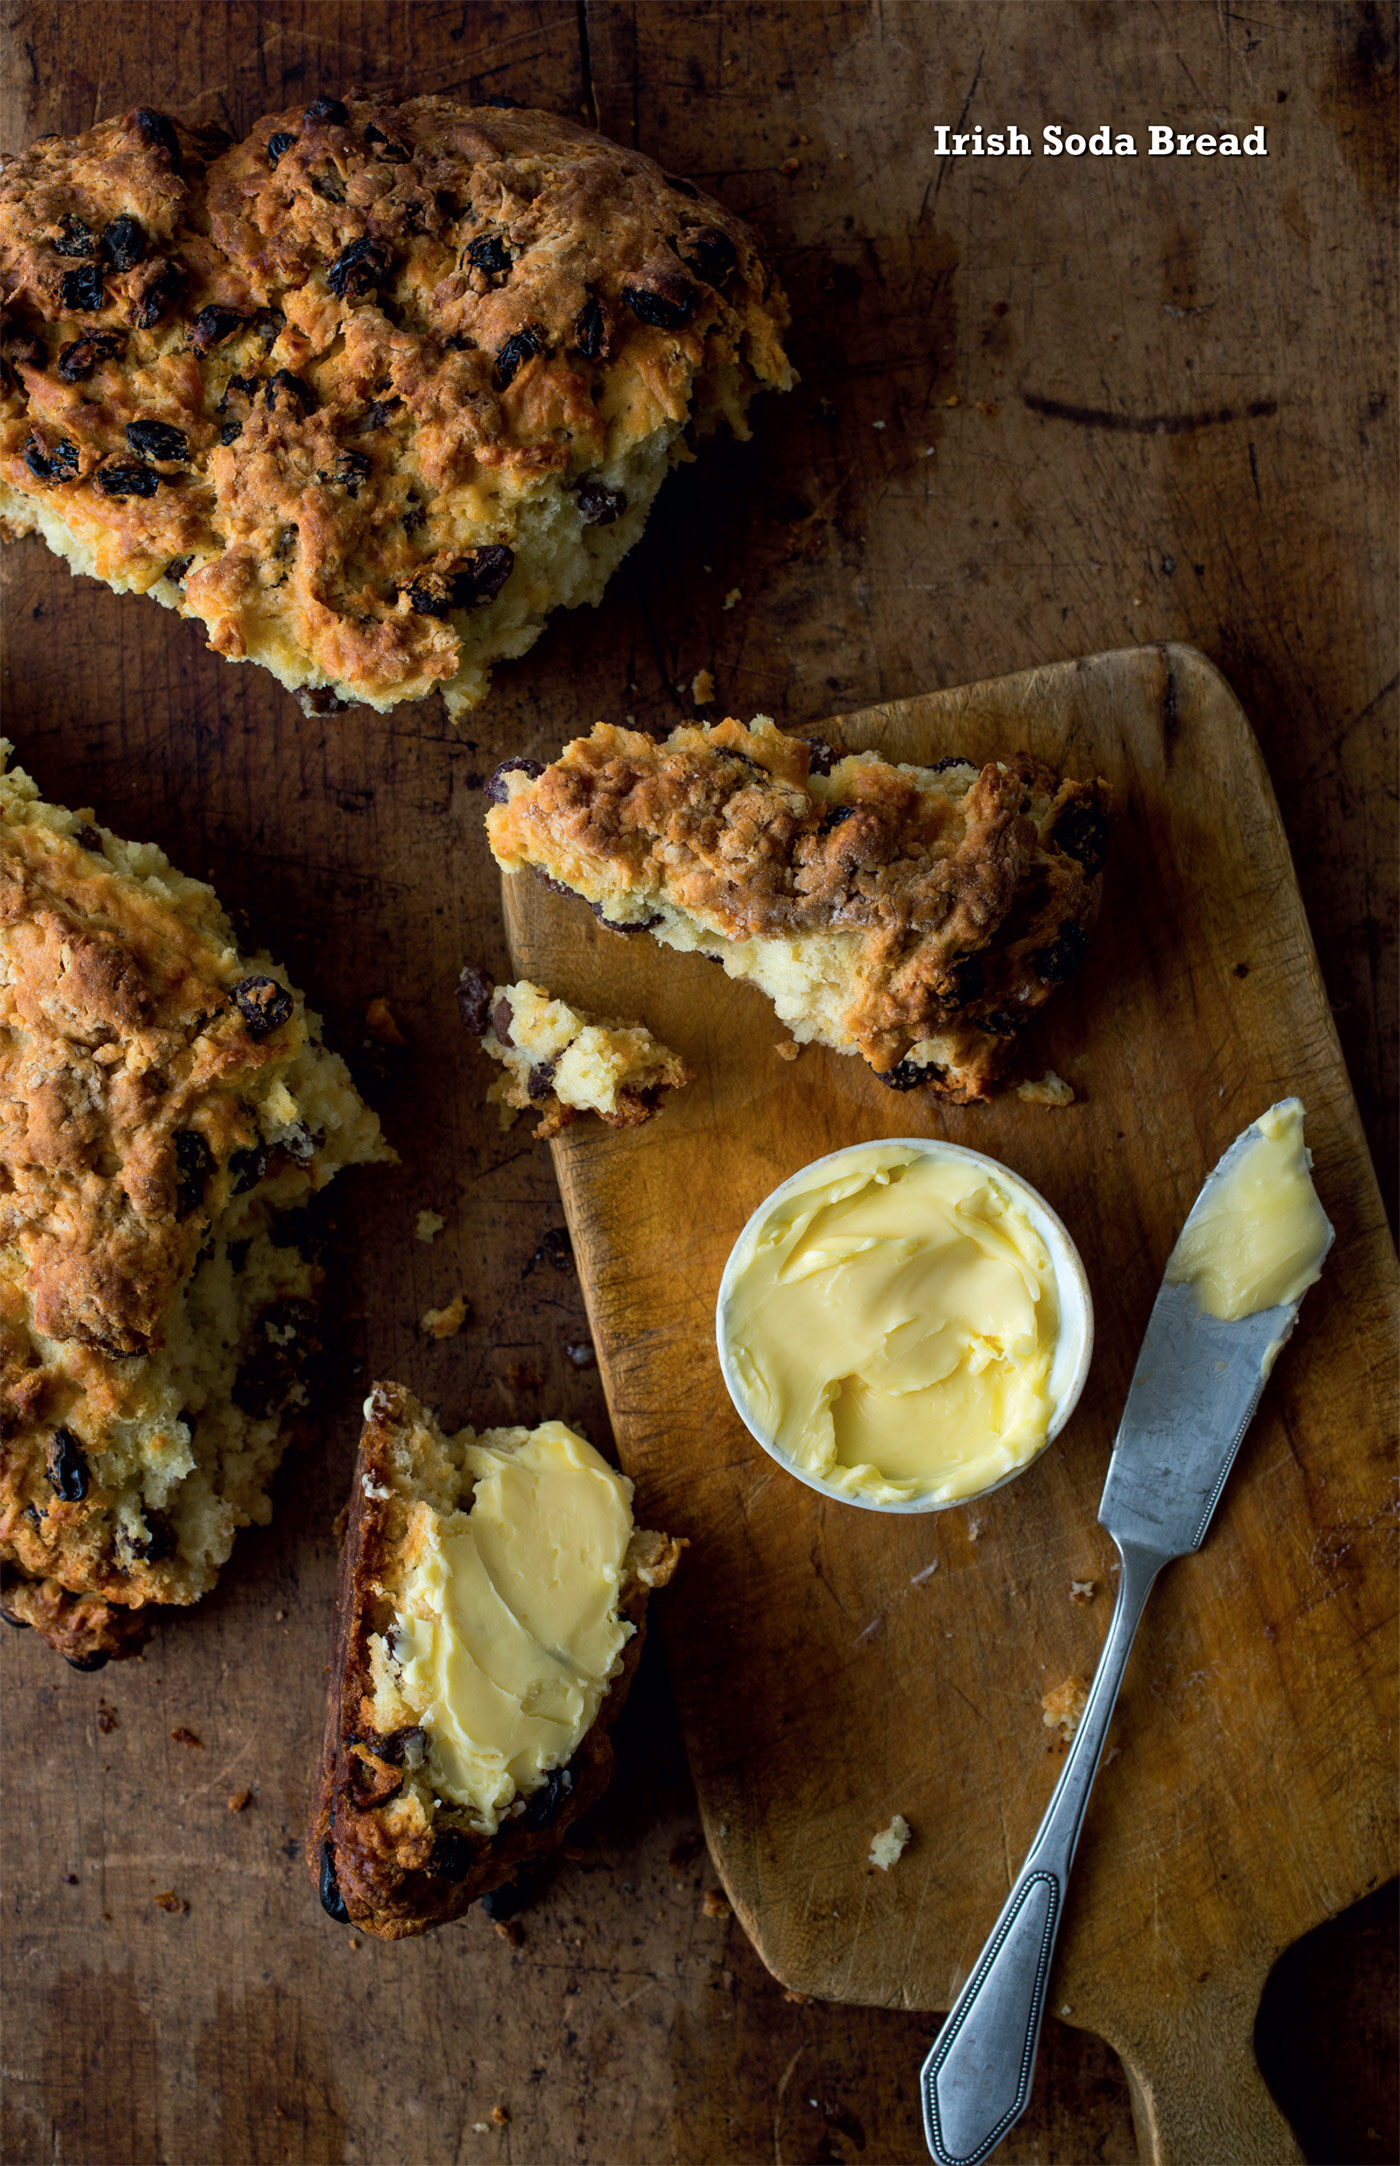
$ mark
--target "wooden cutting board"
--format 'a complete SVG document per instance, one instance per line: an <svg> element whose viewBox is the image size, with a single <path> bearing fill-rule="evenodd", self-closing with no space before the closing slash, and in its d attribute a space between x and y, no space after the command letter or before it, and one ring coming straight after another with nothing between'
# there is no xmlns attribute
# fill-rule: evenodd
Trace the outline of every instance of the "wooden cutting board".
<svg viewBox="0 0 1400 2166"><path fill-rule="evenodd" d="M553 1145L622 1461L637 1483L639 1518L691 1538L684 1570L658 1609L714 1858L738 1915L776 1976L806 1995L945 2010L966 1976L1041 1815L1064 1749L1042 1723L1042 1694L1094 1665L1112 1604L1114 1552L1095 1515L1113 1433L1165 1258L1203 1177L1235 1133L1280 1095L1299 1092L1336 1248L1269 1386L1204 1550L1165 1573L1141 1629L1084 1831L1048 2005L1108 2039L1128 2066L1144 2156L1194 2165L1299 2156L1255 2068L1251 2037L1262 1985L1282 1948L1394 1871L1394 1609L1395 1261L1266 771L1244 714L1221 676L1190 647L1131 649L861 711L821 730L906 761L1025 748L1052 765L1110 778L1117 802L1102 919L1087 968L1050 1009L1036 1049L1077 1091L1063 1111L1006 1098L966 1109L888 1091L856 1060L809 1047L789 1063L768 1001L704 963L613 935L527 877L503 883L517 970L583 1005L642 1017L698 1071L657 1122L627 1134L580 1122ZM1043 1190L1082 1248L1097 1305L1097 1346L1089 1387L1067 1432L1024 1477L982 1503L936 1515L890 1519L822 1500L766 1460L729 1407L713 1350L713 1308L723 1261L746 1217L773 1186L820 1153L869 1137L926 1131L994 1153ZM888 1876L868 1869L868 1842L899 1811L916 1838ZM1071 1600L1070 1581L1095 1583L1089 1604Z"/></svg>

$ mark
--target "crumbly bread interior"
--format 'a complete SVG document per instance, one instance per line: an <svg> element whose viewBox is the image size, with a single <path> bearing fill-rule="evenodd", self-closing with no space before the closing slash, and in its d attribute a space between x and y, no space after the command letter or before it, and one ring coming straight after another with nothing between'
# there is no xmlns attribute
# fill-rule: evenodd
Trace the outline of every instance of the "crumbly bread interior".
<svg viewBox="0 0 1400 2166"><path fill-rule="evenodd" d="M307 1393L302 1371L315 1350L320 1266L297 1246L294 1213L344 1166L393 1157L339 1058L321 1045L319 1021L266 957L244 958L211 888L176 871L156 846L128 843L79 813L44 802L27 774L0 773L0 1159L7 1183L0 1214L0 1555L4 1611L81 1663L129 1648L147 1604L191 1602L211 1588L239 1527L269 1518L267 1487Z"/></svg>
<svg viewBox="0 0 1400 2166"><path fill-rule="evenodd" d="M499 987L468 965L459 984L459 1000L465 1010L470 1003L483 1051L507 1071L488 1088L487 1099L500 1107L503 1126L509 1126L521 1110L539 1113L536 1139L551 1137L582 1113L593 1113L616 1128L638 1126L655 1116L665 1095L692 1080L692 1072L680 1057L654 1038L643 1024L587 1015L527 980Z"/></svg>
<svg viewBox="0 0 1400 2166"><path fill-rule="evenodd" d="M862 1055L896 1089L925 1084L954 1100L985 1096L1009 1063L1015 1039L1053 990L1080 967L1098 902L1108 794L1104 783L1067 781L1021 755L981 766L953 756L930 767L889 764L874 750L842 756L783 733L764 715L747 728L735 720L675 730L664 742L601 723L541 773L526 761L507 762L489 786L488 834L497 859L508 872L529 867L588 901L604 924L620 931L648 930L664 946L707 955L766 992L794 1037Z"/></svg>
<svg viewBox="0 0 1400 2166"><path fill-rule="evenodd" d="M242 143L143 107L70 138L44 138L0 167L0 275L7 299L0 372L0 524L11 534L37 532L77 570L203 621L215 652L265 665L315 713L352 699L383 709L440 688L453 716L484 698L492 664L528 649L552 608L597 602L616 563L637 540L664 475L722 420L744 437L751 396L795 381L781 344L787 306L747 226L650 160L547 113L467 107L446 96L405 101L324 97L258 121Z"/></svg>

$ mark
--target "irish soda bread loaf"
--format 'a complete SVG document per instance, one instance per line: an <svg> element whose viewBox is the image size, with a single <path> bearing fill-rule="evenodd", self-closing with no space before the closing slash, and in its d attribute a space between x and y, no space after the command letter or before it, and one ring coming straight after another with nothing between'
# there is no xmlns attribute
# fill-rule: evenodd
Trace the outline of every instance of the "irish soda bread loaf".
<svg viewBox="0 0 1400 2166"><path fill-rule="evenodd" d="M451 98L324 97L258 121L242 144L143 107L72 138L46 138L0 166L0 277L7 315L0 403L0 511L12 532L37 531L77 569L202 620L216 652L265 664L315 712L352 700L386 709L440 687L452 715L484 698L492 663L527 650L553 607L598 602L613 567L637 539L666 470L722 419L742 437L752 393L794 381L781 345L787 307L748 227L651 161L547 112L466 108Z"/></svg>
<svg viewBox="0 0 1400 2166"><path fill-rule="evenodd" d="M344 1537L325 1729L308 1859L329 1915L391 1940L448 1922L560 1839L569 1824L606 1786L613 1758L609 1735L641 1653L647 1595L672 1577L681 1544L633 1528L630 1485L563 1423L448 1435L405 1388L379 1383L368 1398Z"/></svg>
<svg viewBox="0 0 1400 2166"><path fill-rule="evenodd" d="M342 1165L392 1157L340 1060L319 1043L319 1024L267 957L244 957L211 889L176 872L156 847L123 842L91 819L42 802L30 778L16 769L0 776L0 1609L83 1667L135 1648L149 1604L189 1604L211 1587L240 1526L268 1518L267 1485L283 1451L285 1421L304 1400L299 1373L313 1350L319 1270L279 1220L318 1191Z"/></svg>
<svg viewBox="0 0 1400 2166"><path fill-rule="evenodd" d="M643 1024L585 1014L528 981L499 987L475 966L465 965L458 984L458 1003L464 1021L489 1057L506 1070L489 1088L487 1098L501 1107L503 1124L508 1126L520 1110L539 1114L535 1139L551 1137L584 1113L593 1113L613 1128L635 1127L653 1118L666 1094L692 1081L692 1072L680 1057L653 1037Z"/></svg>
<svg viewBox="0 0 1400 2166"><path fill-rule="evenodd" d="M979 766L951 757L928 768L891 765L872 751L843 756L780 731L762 715L748 729L732 718L714 726L678 728L664 741L602 723L542 772L533 761L511 760L488 783L490 846L505 871L529 867L590 903L603 924L619 932L649 931L664 945L709 956L766 991L795 1037L862 1054L885 1083L902 1090L922 1085L953 1101L983 1098L1010 1063L1020 1031L1083 960L1098 901L1106 833L1107 785L1059 778L1021 754Z"/></svg>

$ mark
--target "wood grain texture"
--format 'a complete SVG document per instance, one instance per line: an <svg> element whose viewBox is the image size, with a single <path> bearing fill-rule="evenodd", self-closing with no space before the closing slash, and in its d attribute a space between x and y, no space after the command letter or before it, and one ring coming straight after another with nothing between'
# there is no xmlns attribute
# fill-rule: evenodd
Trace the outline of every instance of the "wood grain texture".
<svg viewBox="0 0 1400 2166"><path fill-rule="evenodd" d="M605 932L580 906L521 874L504 882L513 954L520 973L591 1010L640 1017L698 1073L653 1125L622 1135L579 1124L552 1142L620 1451L647 1517L690 1535L695 1561L666 1608L665 1635L710 1845L738 1914L780 1979L818 1996L941 2010L959 1990L1033 1835L1053 1780L1040 1696L1097 1660L1117 1562L1095 1513L1112 1438L1166 1257L1205 1174L1244 1125L1285 1094L1303 1097L1317 1184L1339 1238L1264 1399L1206 1549L1166 1573L1140 1630L1079 1854L1049 2004L1109 2038L1128 2066L1147 2156L1165 2163L1297 2156L1255 2067L1251 2043L1261 1990L1283 1947L1394 1872L1396 1283L1395 1258L1264 765L1230 688L1192 649L1130 650L871 709L821 728L837 742L915 763L1025 749L1058 772L1107 777L1116 799L1104 912L1089 965L1052 1007L1035 1051L1077 1088L1071 1109L1030 1107L1011 1094L971 1108L889 1091L857 1060L810 1047L788 1062L770 1003L691 958ZM713 1308L728 1249L763 1196L813 1158L853 1141L934 1133L1004 1158L1058 1209L1083 1253L1096 1308L1096 1361L1073 1422L1026 1477L965 1509L893 1520L816 1497L766 1460L729 1405L713 1349ZM870 1836L901 1811L919 1840L888 1876L867 1866ZM1071 1580L1096 1583L1097 1607L1070 1601Z"/></svg>
<svg viewBox="0 0 1400 2166"><path fill-rule="evenodd" d="M562 1216L548 1157L482 1116L485 1069L459 1042L450 989L463 953L507 960L474 779L509 750L546 756L599 714L676 720L698 667L715 672L719 704L798 720L1139 639L1190 638L1225 667L1260 731L1386 1195L1394 1153L1393 605L1393 40L1383 9L1190 5L622 5L610 0L8 0L0 15L0 148L148 101L245 129L259 113L359 79L578 112L711 186L773 240L795 305L800 391L768 409L757 437L676 475L601 609L561 621L455 742L436 707L308 726L268 678L209 656L195 627L71 577L33 541L5 553L3 721L45 786L208 873L318 994L343 1049L361 1061L365 1000L387 993L414 1045L372 1088L406 1163L343 1187L340 1379L322 1445L285 1473L273 1528L244 1538L218 1595L162 1630L144 1663L78 1678L20 1634L4 1634L5 2157L48 2162L614 2160L906 2161L919 2153L913 2076L931 2028L926 2015L785 2001L732 1922L700 1917L707 1867L663 1669L650 1653L627 1717L623 1778L507 1948L480 1919L410 1950L352 1949L314 1911L298 1853L313 1767L333 1563L329 1527L348 1477L362 1376L398 1374L456 1421L564 1415L606 1439L599 1379L564 1352L588 1338L577 1279L540 1245ZM1375 1900L1285 1961L1261 2044L1313 2158L1394 2162L1393 1938ZM977 117L1202 124L1206 110L1267 119L1274 150L1259 168L1063 160L1014 170L932 157L928 128ZM1132 2154L1129 2098L1114 2056L1093 2035L1051 2022L1030 2110L1003 2155L1042 2166ZM459 1340L427 1344L413 1320L464 1284L476 1316ZM420 1205L449 1219L432 1248L412 1238ZM192 1904L182 1919L151 1902L171 1886ZM1244 420L1156 428L1229 408ZM481 2135L497 2100L513 2120Z"/></svg>

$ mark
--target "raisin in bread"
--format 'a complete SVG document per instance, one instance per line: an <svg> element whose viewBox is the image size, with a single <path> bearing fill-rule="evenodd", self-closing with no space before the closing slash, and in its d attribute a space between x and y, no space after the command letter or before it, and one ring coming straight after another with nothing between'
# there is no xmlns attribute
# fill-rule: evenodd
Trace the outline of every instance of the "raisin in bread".
<svg viewBox="0 0 1400 2166"><path fill-rule="evenodd" d="M1103 781L1063 779L1021 754L979 765L951 757L926 768L888 763L872 750L845 756L780 731L762 715L747 728L736 720L675 730L664 741L601 722L545 769L528 759L507 761L487 783L489 844L505 872L528 868L588 901L605 926L620 932L650 931L666 947L705 954L766 991L795 1038L862 1055L883 1081L900 1090L924 1085L956 1102L986 1097L1010 1065L1020 1032L1084 959L1099 900L1109 793Z"/></svg>
<svg viewBox="0 0 1400 2166"><path fill-rule="evenodd" d="M191 1603L212 1587L240 1526L269 1518L267 1488L304 1395L301 1368L314 1351L320 1268L279 1224L348 1164L393 1158L341 1061L321 1044L318 1020L267 957L244 957L211 888L178 873L155 846L125 843L91 818L44 802L21 770L0 771L0 1290L0 1610L85 1668L136 1647L151 1605Z"/></svg>
<svg viewBox="0 0 1400 2166"><path fill-rule="evenodd" d="M672 1576L681 1544L632 1526L631 1485L562 1423L447 1436L411 1393L395 1384L377 1384L367 1398L342 1551L324 1738L307 1858L329 1915L391 1941L449 1922L560 1840L571 1821L604 1790L613 1764L610 1736L640 1655L648 1595Z"/></svg>
<svg viewBox="0 0 1400 2166"><path fill-rule="evenodd" d="M794 382L782 347L787 308L752 231L683 179L561 117L427 96L396 105L352 94L261 118L243 142L143 107L70 138L48 137L0 164L0 283L6 300L0 406L0 512L11 533L38 532L78 570L202 621L215 652L264 664L315 713L355 700L384 710L440 688L451 715L483 699L494 662L526 652L554 607L597 603L671 466L722 420L743 437L752 394Z"/></svg>

